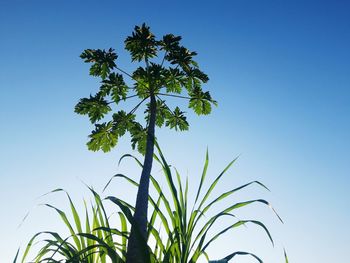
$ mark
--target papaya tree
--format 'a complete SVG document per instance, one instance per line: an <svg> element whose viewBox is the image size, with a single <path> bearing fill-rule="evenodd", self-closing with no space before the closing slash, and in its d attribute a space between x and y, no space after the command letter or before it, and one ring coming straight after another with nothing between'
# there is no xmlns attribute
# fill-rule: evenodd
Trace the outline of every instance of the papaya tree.
<svg viewBox="0 0 350 263"><path fill-rule="evenodd" d="M197 115L208 115L211 111L212 105L216 105L209 92L202 90L202 84L209 80L207 75L201 71L194 59L197 53L189 50L180 44L182 37L171 34L167 34L158 40L147 25L143 24L135 27L131 35L125 39L125 49L130 53L132 62L137 65L132 73L126 72L117 62L118 56L112 48L106 50L98 49L86 49L80 56L85 62L91 63L90 75L100 78L101 84L97 93L81 99L74 108L76 113L88 116L94 127L90 135L87 144L89 150L107 152L117 145L118 139L128 132L131 137L131 145L144 155L143 167L140 179L132 225L127 248L127 263L146 262L147 251L141 248L140 236L146 242L147 230L147 219L149 183L154 151L155 138L155 128L163 126L180 131L188 130L189 126L185 113L180 107L170 107L167 103L167 99L171 98L188 100L188 105ZM144 123L136 120L136 111L142 106L144 110ZM127 110L127 105L121 103L135 97L139 100L134 106Z"/></svg>

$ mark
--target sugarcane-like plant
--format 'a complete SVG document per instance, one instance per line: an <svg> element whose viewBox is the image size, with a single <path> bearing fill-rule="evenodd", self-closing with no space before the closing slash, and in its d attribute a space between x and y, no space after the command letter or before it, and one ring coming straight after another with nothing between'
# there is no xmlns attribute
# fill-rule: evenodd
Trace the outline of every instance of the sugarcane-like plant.
<svg viewBox="0 0 350 263"><path fill-rule="evenodd" d="M152 175L150 178L157 197L149 196L149 202L153 209L148 226L148 244L153 243L149 241L153 238L155 244L151 250L152 253L151 262L176 263L194 263L198 261L199 257L204 256L209 262L209 257L206 252L209 245L226 232L239 227L251 224L259 227L263 229L271 243L274 244L271 234L265 225L261 222L255 219L242 220L237 218L236 213L239 208L256 203L264 205L271 209L280 221L283 222L268 201L262 199L258 199L234 202L224 208L218 213L214 214L210 213L213 207L219 205L222 207L224 199L234 196L238 192L246 188L251 185L256 185L267 190L269 189L258 181L253 181L237 187L235 187L212 198L212 193L215 188L221 179L236 160L237 158L230 162L206 188L205 184L207 177L207 170L209 162L208 152L207 152L204 166L200 182L192 208L189 207L188 192L188 181L183 185L180 175L176 169L172 170L176 173L174 175L170 166L167 162L157 144L156 144L159 155L154 157L161 166L169 188L170 198L164 191L156 179ZM225 227L217 233L211 234L208 233L217 222L217 220L224 217L232 218L232 223ZM251 253L242 251L235 251L223 258L224 262L241 255L248 255L254 257L259 263L263 262L259 257ZM119 199L112 196L107 198L126 211L130 209L130 205L121 204ZM117 174L108 182L107 187L113 178L123 178L137 187L139 185L130 178L121 174ZM125 157L133 157L141 167L143 165L137 158L131 155L125 155ZM156 226L157 218L161 227ZM132 217L128 216L128 220L132 221ZM131 214L131 211L125 214Z"/></svg>
<svg viewBox="0 0 350 263"><path fill-rule="evenodd" d="M96 49L87 49L80 56L86 62L91 64L90 75L99 77L102 81L98 92L90 97L81 99L75 108L75 113L88 115L91 122L96 127L89 136L88 149L95 151L101 150L107 152L117 145L117 140L127 132L131 135L132 146L144 154L143 166L137 195L133 222L127 250L127 263L144 263L146 258L149 258L148 251L141 248L140 237L146 241L147 235L147 219L149 184L149 180L152 167L155 137L155 127L165 126L179 131L187 130L189 125L185 116L185 112L178 107L172 108L166 103L166 98L179 98L188 100L188 106L198 115L211 113L211 106L216 104L209 92L202 91L202 84L208 82L208 76L200 70L198 65L193 59L198 53L189 50L180 44L181 37L170 34L164 35L161 39L157 39L151 32L149 27L144 24L140 26L136 26L132 35L125 39L125 49L130 52L132 61L139 65L133 73L128 73L116 62L117 56L113 49L104 50ZM113 112L109 121L105 120L106 115L110 116L113 104L119 107L121 102L138 97L138 103L128 111L123 107ZM144 112L145 122L144 126L136 120L136 111L143 103L147 104ZM123 77L128 77L132 84L128 85Z"/></svg>
<svg viewBox="0 0 350 263"><path fill-rule="evenodd" d="M150 178L153 190L148 199L151 209L151 215L148 223L146 244L139 240L142 248L148 251L149 258L144 260L154 263L194 263L203 256L209 261L207 248L223 234L236 228L251 224L260 227L266 233L269 240L273 243L270 232L263 223L255 219L238 219L237 212L242 207L257 203L268 206L281 220L272 207L265 199L259 199L231 202L227 207L223 206L227 198L233 197L237 193L252 185L256 185L268 190L261 182L254 181L229 189L213 198L213 191L236 160L231 161L207 186L207 170L209 163L209 157L207 152L201 178L192 206L188 198L189 185L188 180L183 184L180 174L168 164L157 144L158 156L153 156L161 167L168 186L168 192L152 175ZM39 263L44 262L87 263L125 263L130 226L133 222L133 213L135 209L127 200L122 200L116 196L109 196L104 199L111 201L119 207L117 214L120 221L119 225L111 221L111 211L106 211L103 200L98 193L89 187L94 197L94 203L91 207L91 213L85 205L84 215L78 213L70 197L67 192L70 208L70 215L49 204L45 205L56 211L69 231L69 237L53 231L45 231L35 234L26 247L21 262L27 262L28 256L35 246L38 251L31 262ZM253 257L259 262L264 262L257 255L243 251L234 251L218 262L227 262L237 256L247 255ZM232 222L218 232L210 233L211 228L216 225L219 219L224 217L232 218ZM123 174L115 174L106 185L104 191L114 179L122 178L138 188L139 184L129 177ZM133 157L141 168L143 164L135 157L131 155L126 155L121 158ZM219 206L222 210L215 214L211 213L212 208ZM61 188L51 192L64 192ZM287 256L285 252L285 262L288 263ZM14 262L17 262L18 253ZM45 238L39 240L40 236Z"/></svg>
<svg viewBox="0 0 350 263"><path fill-rule="evenodd" d="M69 194L62 189L56 189L49 193L61 192L65 192L69 202L70 210L70 215L58 208L50 204L44 205L56 211L69 232L69 236L65 236L55 231L42 231L34 235L27 244L21 258L21 263L29 262L38 263L50 262L81 263L104 263L112 261L114 263L125 263L126 251L126 246L128 234L126 217L122 212L118 212L120 223L119 229L111 226L104 206L99 194L89 187L94 197L94 201L91 205L90 210L85 202L85 210L83 214L79 214ZM33 253L33 249L37 251L33 259L28 261L29 255ZM19 256L19 250L14 261L16 263Z"/></svg>

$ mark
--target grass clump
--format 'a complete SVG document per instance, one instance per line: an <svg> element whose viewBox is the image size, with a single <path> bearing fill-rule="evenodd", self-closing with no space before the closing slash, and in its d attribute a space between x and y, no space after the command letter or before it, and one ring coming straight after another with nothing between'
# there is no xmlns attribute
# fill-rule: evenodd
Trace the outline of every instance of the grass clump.
<svg viewBox="0 0 350 263"><path fill-rule="evenodd" d="M178 171L169 165L157 144L158 155L154 155L154 159L160 165L168 187L167 191L163 191L158 180L151 176L151 184L156 197L150 195L148 200L151 212L147 230L147 241L139 235L139 242L148 256L144 262L157 263L196 263L201 256L209 260L207 249L211 243L230 230L250 224L261 228L266 234L273 246L274 242L268 228L260 221L253 219L240 220L236 215L237 209L256 203L261 204L272 210L279 220L282 221L269 202L263 199L246 200L233 203L222 209L217 213L211 213L214 207L220 207L224 205L223 201L251 185L256 185L268 190L261 182L253 181L228 190L213 197L213 191L227 172L237 159L232 160L208 185L207 170L209 163L209 157L207 152L199 184L196 190L193 204L190 208L188 194L189 187L188 179L184 182ZM45 231L35 234L28 243L19 262L34 262L99 263L111 262L115 263L126 262L126 256L127 244L133 220L134 207L127 202L115 196L108 196L103 199L96 191L88 187L93 196L93 202L89 208L84 202L85 210L83 216L78 213L72 200L68 193L62 189L56 189L51 192L62 192L66 194L70 207L71 221L65 212L49 204L44 204L49 208L55 210L70 233L68 237L62 237L58 232ZM107 200L118 206L119 227L112 226L104 204ZM257 255L244 251L234 251L221 259L227 262L236 256L247 255L253 257L259 262L264 262ZM220 218L224 217L232 219L231 223L215 233L211 233ZM112 177L104 189L108 187L112 181L118 178L125 180L137 188L139 184L129 177L122 174L117 174ZM27 261L28 256L34 245L39 250L31 261ZM121 160L127 157L133 158L138 165L142 166L141 162L135 157L131 155L124 155ZM285 252L285 262L289 261ZM18 252L14 261L18 260Z"/></svg>

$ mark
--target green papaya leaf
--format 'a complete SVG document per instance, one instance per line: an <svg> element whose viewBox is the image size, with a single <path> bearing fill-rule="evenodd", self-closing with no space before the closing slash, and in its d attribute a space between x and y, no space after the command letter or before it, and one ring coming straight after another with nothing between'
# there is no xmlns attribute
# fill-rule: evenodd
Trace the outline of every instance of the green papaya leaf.
<svg viewBox="0 0 350 263"><path fill-rule="evenodd" d="M111 150L117 143L118 139L118 135L117 134L113 129L113 122L109 122L107 123L97 124L96 123L95 128L89 136L90 140L87 144L89 150L95 151L102 150L103 152L107 152Z"/></svg>

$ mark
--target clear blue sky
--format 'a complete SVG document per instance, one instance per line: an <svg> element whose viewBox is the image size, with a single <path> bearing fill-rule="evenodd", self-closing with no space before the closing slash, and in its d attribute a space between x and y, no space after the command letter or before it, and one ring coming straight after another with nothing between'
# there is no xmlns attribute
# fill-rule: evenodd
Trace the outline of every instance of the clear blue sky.
<svg viewBox="0 0 350 263"><path fill-rule="evenodd" d="M40 195L58 187L66 188L78 202L89 196L80 179L100 190L114 173L122 171L138 179L138 171L130 164L118 167L117 160L123 154L131 151L127 139L121 140L119 148L107 154L89 152L84 145L91 127L85 117L75 115L72 109L80 97L87 96L98 87L97 81L88 75L88 69L78 56L84 48L115 48L120 55L120 63L131 70L129 57L123 50L123 41L136 24L148 23L156 35L171 33L182 35L184 45L199 52L198 62L211 79L207 87L220 104L209 117L199 118L190 114L191 131L179 134L168 130L159 131L159 140L168 159L196 186L207 145L211 156L210 176L214 176L234 157L241 154L239 161L217 191L223 191L242 183L257 179L269 186L273 192L267 193L253 187L240 196L241 199L263 197L271 201L285 221L283 226L268 211L257 206L242 211L242 216L259 218L267 224L276 240L276 247L272 248L259 229L253 227L228 234L210 249L213 258L224 256L232 250L248 249L260 255L268 263L282 262L283 246L287 249L291 262L347 262L350 243L349 189L350 185L350 90L350 4L346 1L263 1L259 0L205 1L174 1L170 2L158 1L117 1L33 1L3 0L0 4L0 121L0 176L1 224L0 253L1 262L10 262L19 246L25 244L31 235L41 230L62 229L59 221L53 212L35 205L49 200L63 208L66 202L63 196L35 199ZM113 194L127 195L125 189L115 184ZM17 230L18 225L28 210L32 211L27 221ZM233 262L253 262L248 257Z"/></svg>

